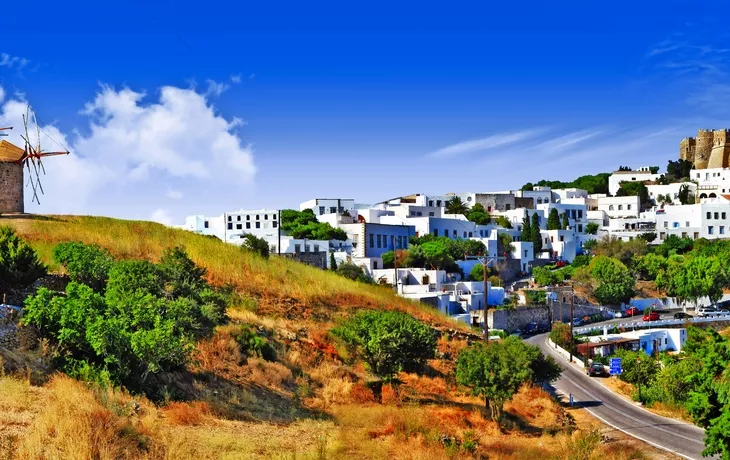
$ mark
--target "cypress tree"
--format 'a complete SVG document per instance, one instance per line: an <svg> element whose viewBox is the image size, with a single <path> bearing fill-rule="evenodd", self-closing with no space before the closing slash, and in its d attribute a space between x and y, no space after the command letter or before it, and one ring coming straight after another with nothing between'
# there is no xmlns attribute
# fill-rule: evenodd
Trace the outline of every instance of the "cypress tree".
<svg viewBox="0 0 730 460"><path fill-rule="evenodd" d="M532 215L531 230L531 236L530 241L532 241L534 254L535 256L542 251L542 238L540 230L539 216L537 212Z"/></svg>
<svg viewBox="0 0 730 460"><path fill-rule="evenodd" d="M550 211L547 222L547 230L559 230L561 227L560 218L558 213L557 208L552 208Z"/></svg>
<svg viewBox="0 0 730 460"><path fill-rule="evenodd" d="M569 225L569 219L567 215L567 211L562 214L562 223L561 228L566 230Z"/></svg>
<svg viewBox="0 0 730 460"><path fill-rule="evenodd" d="M336 261L334 256L334 252L330 252L330 270L335 271L337 270L337 266Z"/></svg>
<svg viewBox="0 0 730 460"><path fill-rule="evenodd" d="M522 221L521 240L526 242L531 240L532 236L530 220L527 210L525 210L524 217Z"/></svg>

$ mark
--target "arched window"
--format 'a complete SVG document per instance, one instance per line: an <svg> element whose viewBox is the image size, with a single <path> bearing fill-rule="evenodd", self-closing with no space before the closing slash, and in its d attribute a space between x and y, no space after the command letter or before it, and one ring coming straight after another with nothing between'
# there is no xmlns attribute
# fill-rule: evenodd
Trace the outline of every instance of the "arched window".
<svg viewBox="0 0 730 460"><path fill-rule="evenodd" d="M614 206L613 205L609 205L609 211L613 211L614 210Z"/></svg>
<svg viewBox="0 0 730 460"><path fill-rule="evenodd" d="M542 204L542 199L543 198L539 197L537 199L537 204Z"/></svg>
<svg viewBox="0 0 730 460"><path fill-rule="evenodd" d="M707 198L707 195L705 193L701 193L703 194L700 194L699 198L702 199Z"/></svg>
<svg viewBox="0 0 730 460"><path fill-rule="evenodd" d="M709 198L716 198L716 194L714 193L710 193Z"/></svg>

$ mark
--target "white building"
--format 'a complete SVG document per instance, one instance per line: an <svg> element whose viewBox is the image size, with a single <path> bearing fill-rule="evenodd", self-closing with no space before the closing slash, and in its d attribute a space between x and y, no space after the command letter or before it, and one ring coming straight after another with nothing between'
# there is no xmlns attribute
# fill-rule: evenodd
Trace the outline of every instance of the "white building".
<svg viewBox="0 0 730 460"><path fill-rule="evenodd" d="M679 237L692 239L705 238L709 239L726 238L730 235L730 202L723 198L707 198L701 203L689 205L669 206L656 212L656 230L658 234L658 240L662 241L670 235L675 235Z"/></svg>
<svg viewBox="0 0 730 460"><path fill-rule="evenodd" d="M589 337L589 341L593 343L608 343L616 341L626 342L627 340L636 341L635 345L636 351L641 350L650 355L656 352L673 351L677 352L681 351L687 339L687 334L686 329L682 328L672 329L664 328L662 329L651 329L630 331L619 334L604 334L600 336ZM602 348L596 349L596 354L602 354L601 350L608 350L609 348Z"/></svg>
<svg viewBox="0 0 730 460"><path fill-rule="evenodd" d="M407 249L410 236L415 235L415 230L413 226L407 225L391 225L379 223L356 223L340 225L338 226L345 231L349 239L352 240L352 256L363 258L377 258L381 257L383 253L399 249Z"/></svg>
<svg viewBox="0 0 730 460"><path fill-rule="evenodd" d="M259 210L240 210L214 217L207 217L200 215L188 216L183 225L176 227L201 234L215 236L225 242L240 245L245 234L252 234L269 242L272 252L277 252L279 231L278 210L261 209Z"/></svg>
<svg viewBox="0 0 730 460"><path fill-rule="evenodd" d="M660 196L668 196L672 200L672 204L681 204L679 197L679 191L681 187L685 185L688 187L691 194L696 196L697 185L692 182L686 182L682 183L676 183L664 185L648 185L647 187L650 199L654 201L655 204L659 205L658 198Z"/></svg>
<svg viewBox="0 0 730 460"><path fill-rule="evenodd" d="M638 218L640 211L640 198L637 196L624 196L622 197L604 197L596 199L598 211L602 211L606 213L609 218Z"/></svg>
<svg viewBox="0 0 730 460"><path fill-rule="evenodd" d="M633 171L616 171L608 178L609 193L612 195L616 195L620 187L620 182L636 182L657 181L661 176L661 174L652 174L648 167L644 167Z"/></svg>
<svg viewBox="0 0 730 460"><path fill-rule="evenodd" d="M346 211L351 214L356 208L355 203L353 199L327 198L316 198L299 204L300 211L307 209L311 209L317 217L325 214L342 213Z"/></svg>

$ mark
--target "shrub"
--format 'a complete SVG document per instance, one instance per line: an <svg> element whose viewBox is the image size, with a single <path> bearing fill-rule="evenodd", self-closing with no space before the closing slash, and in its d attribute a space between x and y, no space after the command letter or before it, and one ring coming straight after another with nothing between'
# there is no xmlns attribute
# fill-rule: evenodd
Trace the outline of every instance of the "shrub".
<svg viewBox="0 0 730 460"><path fill-rule="evenodd" d="M545 286L558 284L564 281L564 274L562 271L554 270L550 270L549 268L541 267L535 267L533 270L533 276L534 280L538 285Z"/></svg>
<svg viewBox="0 0 730 460"><path fill-rule="evenodd" d="M242 248L248 250L257 254L263 258L268 259L270 254L270 250L268 242L265 239L257 237L252 234L246 234L243 236L244 242Z"/></svg>
<svg viewBox="0 0 730 460"><path fill-rule="evenodd" d="M258 335L254 328L250 325L244 324L240 328L234 335L234 338L239 345L242 353L243 353L249 356L257 356L269 361L276 361L276 352L272 345L265 338Z"/></svg>
<svg viewBox="0 0 730 460"><path fill-rule="evenodd" d="M0 287L10 288L15 287L24 287L29 285L47 273L45 265L41 263L33 249L26 242L16 235L14 231L8 227L0 227Z"/></svg>
<svg viewBox="0 0 730 460"><path fill-rule="evenodd" d="M103 292L114 260L111 255L107 250L101 248L97 245L88 245L81 242L67 242L56 245L53 250L53 260L64 266L68 272L71 280L88 285L98 292Z"/></svg>
<svg viewBox="0 0 730 460"><path fill-rule="evenodd" d="M432 329L407 314L394 311L365 311L359 313L331 331L332 334L347 343L354 353L362 357L368 364L373 373L379 376L385 381L394 381L398 373L403 371L408 372L419 370L427 360L433 358L435 353L436 339Z"/></svg>
<svg viewBox="0 0 730 460"><path fill-rule="evenodd" d="M341 263L339 267L337 267L336 273L339 275L354 281L358 281L367 283L371 283L372 279L368 276L363 267L350 263L344 262L346 263Z"/></svg>

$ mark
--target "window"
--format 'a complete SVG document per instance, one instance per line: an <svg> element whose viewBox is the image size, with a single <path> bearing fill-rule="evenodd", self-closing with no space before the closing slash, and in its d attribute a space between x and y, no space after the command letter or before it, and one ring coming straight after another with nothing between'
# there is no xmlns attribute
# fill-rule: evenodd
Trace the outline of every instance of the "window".
<svg viewBox="0 0 730 460"><path fill-rule="evenodd" d="M712 213L711 212L707 212L706 214L706 218L709 219L713 218L712 217Z"/></svg>
<svg viewBox="0 0 730 460"><path fill-rule="evenodd" d="M667 345L668 343L668 341L666 337L664 340L664 344Z"/></svg>
<svg viewBox="0 0 730 460"><path fill-rule="evenodd" d="M230 222L232 221L232 216L229 215L227 219L229 223Z"/></svg>
<svg viewBox="0 0 730 460"><path fill-rule="evenodd" d="M434 204L433 200L429 200L428 202L428 206L431 207L433 207L433 202Z"/></svg>
<svg viewBox="0 0 730 460"><path fill-rule="evenodd" d="M319 245L316 245L316 243L313 247L313 252L319 252Z"/></svg>
<svg viewBox="0 0 730 460"><path fill-rule="evenodd" d="M722 212L721 214L721 218L724 219L726 219L726 212Z"/></svg>
<svg viewBox="0 0 730 460"><path fill-rule="evenodd" d="M374 236L373 234L369 234L369 245L372 249L374 246Z"/></svg>
<svg viewBox="0 0 730 460"><path fill-rule="evenodd" d="M524 257L527 257L528 255L528 250L525 249L524 252Z"/></svg>
<svg viewBox="0 0 730 460"><path fill-rule="evenodd" d="M470 202L472 201L472 197L470 195L468 198L467 196L467 201Z"/></svg>
<svg viewBox="0 0 730 460"><path fill-rule="evenodd" d="M699 232L694 232L694 239L698 239L699 237Z"/></svg>
<svg viewBox="0 0 730 460"><path fill-rule="evenodd" d="M715 220L719 219L719 213L717 212L714 213L714 218Z"/></svg>
<svg viewBox="0 0 730 460"><path fill-rule="evenodd" d="M429 212L429 216L432 217L436 216L435 215L435 213L433 212Z"/></svg>
<svg viewBox="0 0 730 460"><path fill-rule="evenodd" d="M437 207L441 207L441 200L437 200Z"/></svg>
<svg viewBox="0 0 730 460"><path fill-rule="evenodd" d="M627 210L631 210L631 204L627 204Z"/></svg>
<svg viewBox="0 0 730 460"><path fill-rule="evenodd" d="M272 214L272 220L276 220L277 216L276 214Z"/></svg>
<svg viewBox="0 0 730 460"><path fill-rule="evenodd" d="M581 219L583 218L583 214L582 210L578 210L578 218Z"/></svg>
<svg viewBox="0 0 730 460"><path fill-rule="evenodd" d="M419 211L417 212L417 216L420 216L418 217L422 216L422 212L420 211Z"/></svg>
<svg viewBox="0 0 730 460"><path fill-rule="evenodd" d="M377 248L381 248L382 241L382 237L379 233L376 238L377 240Z"/></svg>
<svg viewBox="0 0 730 460"><path fill-rule="evenodd" d="M672 227L674 228L678 228L679 226L679 222L673 222L673 223Z"/></svg>
<svg viewBox="0 0 730 460"><path fill-rule="evenodd" d="M487 212L492 212L492 207L490 206L487 207Z"/></svg>
<svg viewBox="0 0 730 460"><path fill-rule="evenodd" d="M261 228L260 226L260 222L256 222L255 225L256 223L256 227L257 229Z"/></svg>
<svg viewBox="0 0 730 460"><path fill-rule="evenodd" d="M241 230L242 228L242 224L236 224L236 228L237 230ZM247 229L248 227L248 225L251 225L249 224L247 224Z"/></svg>
<svg viewBox="0 0 730 460"><path fill-rule="evenodd" d="M268 220L268 216L266 213L264 216L264 220Z"/></svg>
<svg viewBox="0 0 730 460"><path fill-rule="evenodd" d="M685 227L689 227L689 221L686 221L685 223Z"/></svg>
<svg viewBox="0 0 730 460"><path fill-rule="evenodd" d="M682 238L687 238L687 232L682 232Z"/></svg>
<svg viewBox="0 0 730 460"><path fill-rule="evenodd" d="M463 237L466 238L467 237L467 233L465 230L463 233Z"/></svg>
<svg viewBox="0 0 730 460"><path fill-rule="evenodd" d="M725 234L725 227L723 226L719 226L719 234Z"/></svg>
<svg viewBox="0 0 730 460"><path fill-rule="evenodd" d="M325 207L323 206L319 206L319 214L321 215L325 213Z"/></svg>
<svg viewBox="0 0 730 460"><path fill-rule="evenodd" d="M246 229L250 229L251 228L251 224L252 223L248 222L246 224ZM240 229L241 228L241 224L239 224L236 226Z"/></svg>
<svg viewBox="0 0 730 460"><path fill-rule="evenodd" d="M273 223L272 221L272 226L273 228L277 228L277 223L275 220Z"/></svg>
<svg viewBox="0 0 730 460"><path fill-rule="evenodd" d="M246 215L246 220L249 221L250 221L250 215Z"/></svg>
<svg viewBox="0 0 730 460"><path fill-rule="evenodd" d="M241 217L239 214L237 217L237 221L241 221Z"/></svg>
<svg viewBox="0 0 730 460"><path fill-rule="evenodd" d="M376 270L378 269L378 265L377 261L373 261L373 269L377 269Z"/></svg>
<svg viewBox="0 0 730 460"><path fill-rule="evenodd" d="M336 213L337 211L337 207L330 207L330 213ZM316 250L315 252L317 252Z"/></svg>
<svg viewBox="0 0 730 460"><path fill-rule="evenodd" d="M471 237L473 236L473 233L472 232L468 232L468 237L472 238Z"/></svg>
<svg viewBox="0 0 730 460"><path fill-rule="evenodd" d="M305 242L304 247L304 252L306 252L304 253L309 252L309 244L308 246Z"/></svg>
<svg viewBox="0 0 730 460"><path fill-rule="evenodd" d="M550 242L553 243L554 241L554 237L552 236L550 236Z"/></svg>
<svg viewBox="0 0 730 460"><path fill-rule="evenodd" d="M256 219L257 221L260 220L260 216L258 215L256 215Z"/></svg>
<svg viewBox="0 0 730 460"><path fill-rule="evenodd" d="M229 222L227 226L228 231L229 230L232 230L233 228L233 224Z"/></svg>
<svg viewBox="0 0 730 460"><path fill-rule="evenodd" d="M583 228L582 224L579 224L578 227L578 232L581 233L583 232Z"/></svg>
<svg viewBox="0 0 730 460"><path fill-rule="evenodd" d="M664 227L664 228L668 228L668 223L666 220L664 223L663 221Z"/></svg>
<svg viewBox="0 0 730 460"><path fill-rule="evenodd" d="M457 236L457 231L455 230L454 229L452 233L454 238L458 237Z"/></svg>
<svg viewBox="0 0 730 460"><path fill-rule="evenodd" d="M708 234L711 235L713 234L713 226L708 226Z"/></svg>
<svg viewBox="0 0 730 460"><path fill-rule="evenodd" d="M560 235L562 236L559 236L559 240L560 242L564 242L564 236Z"/></svg>
<svg viewBox="0 0 730 460"><path fill-rule="evenodd" d="M618 206L618 210L623 210L623 207L620 203Z"/></svg>
<svg viewBox="0 0 730 460"><path fill-rule="evenodd" d="M433 232L434 236L438 237L438 229L434 229Z"/></svg>
<svg viewBox="0 0 730 460"><path fill-rule="evenodd" d="M506 204L505 206L505 210L509 210L511 209L511 205L510 204Z"/></svg>
<svg viewBox="0 0 730 460"><path fill-rule="evenodd" d="M209 221L204 221L204 228L209 228Z"/></svg>
<svg viewBox="0 0 730 460"><path fill-rule="evenodd" d="M298 253L301 251L301 245L299 244L295 244L295 252Z"/></svg>
<svg viewBox="0 0 730 460"><path fill-rule="evenodd" d="M665 234L666 236L665 232L660 232L660 240L666 239L665 238Z"/></svg>
<svg viewBox="0 0 730 460"><path fill-rule="evenodd" d="M614 206L613 205L609 205L609 211L613 211L614 210Z"/></svg>

